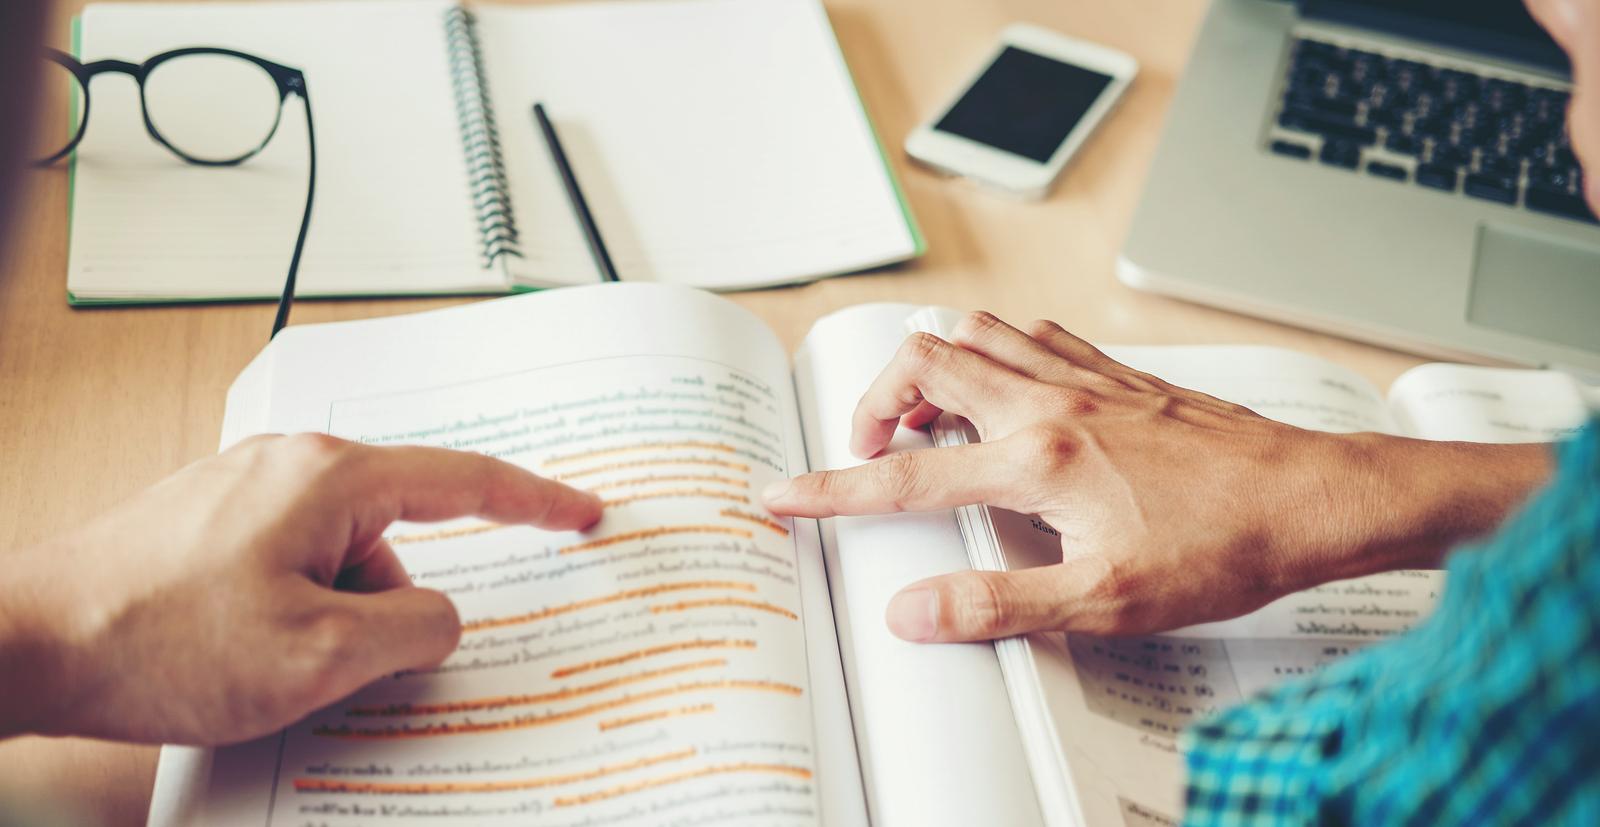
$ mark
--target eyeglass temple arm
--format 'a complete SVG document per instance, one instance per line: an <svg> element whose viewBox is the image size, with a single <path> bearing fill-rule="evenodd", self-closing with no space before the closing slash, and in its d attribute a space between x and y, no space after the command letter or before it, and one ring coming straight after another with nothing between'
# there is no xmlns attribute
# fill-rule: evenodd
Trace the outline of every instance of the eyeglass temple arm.
<svg viewBox="0 0 1600 827"><path fill-rule="evenodd" d="M309 143L309 176L305 209L283 291L281 295L269 342L286 326L294 298L297 274L309 228L317 174L317 154L312 112L307 88L302 76L295 85L296 92L304 104L306 129Z"/></svg>

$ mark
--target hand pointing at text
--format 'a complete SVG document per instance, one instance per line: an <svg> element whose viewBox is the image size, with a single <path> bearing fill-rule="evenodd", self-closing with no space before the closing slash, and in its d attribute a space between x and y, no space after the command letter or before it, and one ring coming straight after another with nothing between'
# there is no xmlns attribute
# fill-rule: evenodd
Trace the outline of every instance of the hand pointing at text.
<svg viewBox="0 0 1600 827"><path fill-rule="evenodd" d="M133 741L204 744L236 742L274 731L392 671L435 666L455 649L461 630L456 611L444 593L415 587L381 533L394 520L433 521L469 515L560 530L587 527L600 518L598 498L482 455L419 447L372 448L320 435L255 437L218 456L193 464L78 531L7 559L7 599L0 607L0 675L0 733L74 734Z"/></svg>

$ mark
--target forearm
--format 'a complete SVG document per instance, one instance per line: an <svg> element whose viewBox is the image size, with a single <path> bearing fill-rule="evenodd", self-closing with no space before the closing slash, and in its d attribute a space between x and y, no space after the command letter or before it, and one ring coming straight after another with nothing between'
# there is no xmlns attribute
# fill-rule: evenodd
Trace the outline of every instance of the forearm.
<svg viewBox="0 0 1600 827"><path fill-rule="evenodd" d="M1327 568L1328 580L1402 568L1439 568L1446 554L1460 543L1490 533L1550 477L1553 457L1547 444L1508 445L1429 441L1368 434L1339 437L1333 450L1343 456L1339 461L1350 470L1343 499L1317 518L1328 523L1330 545L1346 551Z"/></svg>

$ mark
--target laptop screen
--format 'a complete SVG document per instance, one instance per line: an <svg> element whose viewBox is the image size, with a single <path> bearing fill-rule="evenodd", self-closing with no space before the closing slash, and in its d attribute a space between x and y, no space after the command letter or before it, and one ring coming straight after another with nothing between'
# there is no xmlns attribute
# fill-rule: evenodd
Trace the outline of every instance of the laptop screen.
<svg viewBox="0 0 1600 827"><path fill-rule="evenodd" d="M1564 72L1570 71L1566 56L1530 15L1521 0L1299 0L1301 15L1391 32L1399 35L1516 60Z"/></svg>

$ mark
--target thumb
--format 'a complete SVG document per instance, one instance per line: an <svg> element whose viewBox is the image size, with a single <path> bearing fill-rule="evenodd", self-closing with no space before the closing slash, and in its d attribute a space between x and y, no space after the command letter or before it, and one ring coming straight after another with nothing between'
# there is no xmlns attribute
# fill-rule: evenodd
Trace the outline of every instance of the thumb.
<svg viewBox="0 0 1600 827"><path fill-rule="evenodd" d="M1071 562L1045 567L1008 572L968 571L939 576L912 584L891 598L886 611L887 626L897 637L914 642L956 642L989 640L1044 630L1057 630L1072 627L1084 620L1084 597L1091 575L1087 568L1098 568Z"/></svg>
<svg viewBox="0 0 1600 827"><path fill-rule="evenodd" d="M407 669L426 669L437 665L456 650L461 634L460 618L452 601L440 591L413 587L402 587L375 593L328 592L335 611L343 620L340 633L345 639L335 648L339 662L327 666L328 679L320 706L341 699L382 676Z"/></svg>

